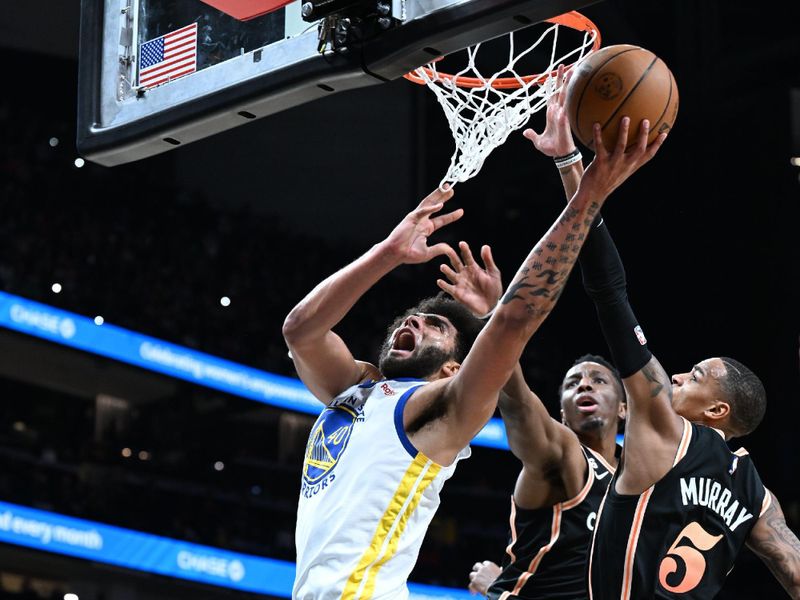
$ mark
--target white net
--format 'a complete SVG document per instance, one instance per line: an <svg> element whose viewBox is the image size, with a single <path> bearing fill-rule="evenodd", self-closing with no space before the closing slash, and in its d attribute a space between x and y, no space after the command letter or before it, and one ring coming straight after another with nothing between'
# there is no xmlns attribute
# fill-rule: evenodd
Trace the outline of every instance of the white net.
<svg viewBox="0 0 800 600"><path fill-rule="evenodd" d="M414 70L414 74L434 92L444 111L456 144L449 168L440 185L463 182L475 176L480 170L485 160L494 149L505 142L510 133L525 125L531 115L545 106L550 95L559 88L553 78L547 75L555 72L559 64L576 63L589 53L597 35L595 31L584 32L582 44L562 54L557 53L559 25L552 23L532 45L516 53L514 32L508 33L509 61L506 67L488 77L480 74L475 62L481 43L467 49L468 63L464 69L452 76L438 73L436 61ZM549 39L553 39L547 68L539 70L544 76L523 77L516 71L519 61ZM469 87L458 87L455 78L468 78ZM503 86L495 88L501 78Z"/></svg>

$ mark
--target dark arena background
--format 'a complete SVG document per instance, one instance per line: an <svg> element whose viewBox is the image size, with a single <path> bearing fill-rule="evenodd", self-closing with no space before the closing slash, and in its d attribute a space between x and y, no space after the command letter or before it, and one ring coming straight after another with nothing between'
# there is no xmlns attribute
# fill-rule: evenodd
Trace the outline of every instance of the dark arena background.
<svg viewBox="0 0 800 600"><path fill-rule="evenodd" d="M112 600L283 597L246 591L229 584L243 578L234 555L294 561L294 524L305 442L314 417L143 367L108 353L90 329L162 341L263 372L295 377L280 331L284 316L314 285L379 241L441 179L454 143L433 94L402 79L317 100L155 157L111 168L80 160L75 146L79 4L77 0L0 3L0 55L4 69L0 97L0 282L5 319L0 330L0 535L0 597L17 600ZM740 441L750 451L765 483L781 501L790 528L800 532L800 455L797 444L800 376L798 309L800 305L800 170L790 159L800 156L800 9L796 2L605 0L582 9L601 29L604 44L643 45L666 61L677 79L682 102L675 126L661 153L614 194L604 211L625 262L631 300L654 352L669 373L685 371L704 357L723 355L740 359L762 377L768 393L768 413L756 432ZM457 186L453 205L466 209L465 217L434 240L491 245L506 280L562 208L562 190L554 166L517 133L489 157L478 177ZM469 569L478 559L500 561L506 544L509 500L520 464L507 450L476 446L443 491L442 501L410 581L466 591ZM594 313L575 272L554 312L530 343L522 360L527 379L557 417L559 380L575 358L587 352L608 355ZM390 319L422 297L435 294L440 260L398 269L365 295L337 330L358 357L373 361ZM151 534L148 543L187 542L179 567L203 577L187 578L152 564L114 562L137 548L111 545L116 532ZM745 549L719 597L728 600L788 597L761 562ZM111 561L58 548L91 549L104 531ZM544 126L541 112L530 121L538 131ZM231 552L206 556L197 547Z"/></svg>

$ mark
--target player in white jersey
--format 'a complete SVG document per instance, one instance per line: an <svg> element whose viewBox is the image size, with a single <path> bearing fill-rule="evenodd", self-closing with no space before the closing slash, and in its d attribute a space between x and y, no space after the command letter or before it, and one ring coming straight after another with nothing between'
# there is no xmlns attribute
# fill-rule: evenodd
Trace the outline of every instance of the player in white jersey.
<svg viewBox="0 0 800 600"><path fill-rule="evenodd" d="M406 583L428 525L438 505L438 492L458 460L468 454L468 444L494 413L500 391L513 372L526 343L553 308L575 262L592 221L609 194L656 153L664 138L648 146L646 129L626 153L627 127L623 127L614 152L599 151L581 179L580 187L552 227L531 251L471 347L468 330L454 301L440 300L411 309L390 328L378 367L355 359L342 339L332 330L362 295L383 276L401 264L425 262L439 255L456 255L446 243L428 246L428 238L438 229L461 218L462 210L438 214L453 194L451 189L434 191L384 239L359 258L319 284L288 315L282 329L300 378L326 406L309 435L296 528L297 571L292 598L303 600L334 598L355 599L400 599L408 597ZM405 378L419 379L413 386Z"/></svg>

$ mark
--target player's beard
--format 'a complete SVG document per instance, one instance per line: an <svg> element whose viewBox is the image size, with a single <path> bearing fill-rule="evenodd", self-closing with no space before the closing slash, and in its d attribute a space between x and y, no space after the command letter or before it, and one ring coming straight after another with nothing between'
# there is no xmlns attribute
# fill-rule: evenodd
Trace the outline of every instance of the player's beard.
<svg viewBox="0 0 800 600"><path fill-rule="evenodd" d="M576 412L571 419L568 411L564 421L564 424L577 433L592 434L603 430L606 425L606 420L601 416L595 414L583 419L580 414Z"/></svg>
<svg viewBox="0 0 800 600"><path fill-rule="evenodd" d="M452 356L440 348L432 346L426 347L407 357L401 358L389 356L391 348L391 339L387 339L382 346L379 363L379 368L384 377L388 379L393 379L404 377L423 379L435 374Z"/></svg>
<svg viewBox="0 0 800 600"><path fill-rule="evenodd" d="M593 416L583 421L582 421L579 427L580 432L587 433L601 430L605 427L606 423L602 417L597 416Z"/></svg>

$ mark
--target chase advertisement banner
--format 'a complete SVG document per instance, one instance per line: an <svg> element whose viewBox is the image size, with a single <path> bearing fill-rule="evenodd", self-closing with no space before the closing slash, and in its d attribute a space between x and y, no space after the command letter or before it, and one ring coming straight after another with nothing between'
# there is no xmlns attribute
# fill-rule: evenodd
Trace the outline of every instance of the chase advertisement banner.
<svg viewBox="0 0 800 600"><path fill-rule="evenodd" d="M219 549L166 538L7 503L0 501L0 541L12 544L142 571L247 591L285 596L291 590L295 569L292 563L230 552Z"/></svg>
<svg viewBox="0 0 800 600"><path fill-rule="evenodd" d="M6 543L141 571L250 592L286 597L290 597L295 573L295 564L289 562L242 554L57 514L0 501L0 543ZM409 584L412 600L423 600L427 598L463 600L471 596L465 591L417 584Z"/></svg>

